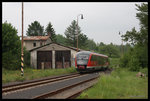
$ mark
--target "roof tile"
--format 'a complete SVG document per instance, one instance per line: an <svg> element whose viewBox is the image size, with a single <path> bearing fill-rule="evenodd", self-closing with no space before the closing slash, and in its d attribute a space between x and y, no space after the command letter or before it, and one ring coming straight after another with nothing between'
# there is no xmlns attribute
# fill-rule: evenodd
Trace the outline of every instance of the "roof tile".
<svg viewBox="0 0 150 101"><path fill-rule="evenodd" d="M24 36L24 40L47 40L49 37L50 36Z"/></svg>

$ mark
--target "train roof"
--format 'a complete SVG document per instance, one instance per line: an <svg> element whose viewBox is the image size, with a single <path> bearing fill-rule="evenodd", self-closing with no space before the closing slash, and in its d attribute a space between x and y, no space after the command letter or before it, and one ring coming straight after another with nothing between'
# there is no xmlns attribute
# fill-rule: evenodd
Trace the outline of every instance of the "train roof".
<svg viewBox="0 0 150 101"><path fill-rule="evenodd" d="M84 53L87 54L92 54L99 55L104 57L108 57L109 56L105 55L93 52L87 51L81 51L76 54Z"/></svg>

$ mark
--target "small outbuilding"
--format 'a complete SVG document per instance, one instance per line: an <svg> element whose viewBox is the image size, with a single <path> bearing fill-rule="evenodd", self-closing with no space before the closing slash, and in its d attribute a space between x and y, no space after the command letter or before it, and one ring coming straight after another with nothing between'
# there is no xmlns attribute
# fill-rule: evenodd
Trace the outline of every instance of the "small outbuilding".
<svg viewBox="0 0 150 101"><path fill-rule="evenodd" d="M75 66L75 61L74 63L75 57L76 52L77 54L77 49L73 47L65 46L57 43L51 42L53 43L49 43L45 45L35 48L30 50L30 61L31 67L35 68L36 69L47 69L54 68L52 69L57 68L65 68L73 66ZM81 51L81 49L78 49L78 51Z"/></svg>

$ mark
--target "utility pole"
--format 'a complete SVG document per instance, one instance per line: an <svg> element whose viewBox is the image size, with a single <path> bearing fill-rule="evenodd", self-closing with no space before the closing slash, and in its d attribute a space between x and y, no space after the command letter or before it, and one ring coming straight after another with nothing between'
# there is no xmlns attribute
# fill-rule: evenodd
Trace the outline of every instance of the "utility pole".
<svg viewBox="0 0 150 101"><path fill-rule="evenodd" d="M77 19L77 24L76 28L77 34L77 53L78 51L78 16Z"/></svg>
<svg viewBox="0 0 150 101"><path fill-rule="evenodd" d="M21 76L25 75L24 74L23 68L24 66L24 60L23 47L23 1L22 4L22 36L21 49Z"/></svg>
<svg viewBox="0 0 150 101"><path fill-rule="evenodd" d="M77 53L78 51L78 16L81 15L81 19L83 19L83 14L79 14L77 17L77 24L76 29L77 33L76 31L77 35Z"/></svg>

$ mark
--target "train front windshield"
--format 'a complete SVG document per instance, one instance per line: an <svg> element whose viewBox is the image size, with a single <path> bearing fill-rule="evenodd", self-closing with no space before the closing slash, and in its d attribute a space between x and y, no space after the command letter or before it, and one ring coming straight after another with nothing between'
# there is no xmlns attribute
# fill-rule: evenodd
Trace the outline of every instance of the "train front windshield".
<svg viewBox="0 0 150 101"><path fill-rule="evenodd" d="M78 54L77 57L77 65L87 65L89 57L89 54Z"/></svg>

